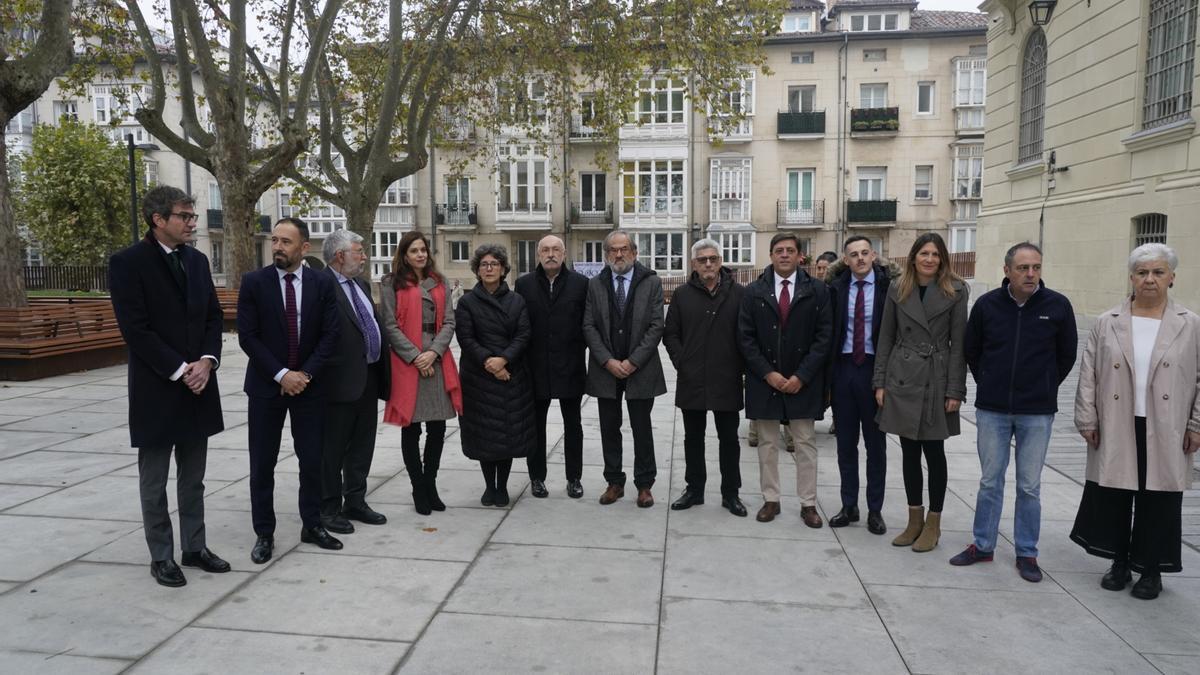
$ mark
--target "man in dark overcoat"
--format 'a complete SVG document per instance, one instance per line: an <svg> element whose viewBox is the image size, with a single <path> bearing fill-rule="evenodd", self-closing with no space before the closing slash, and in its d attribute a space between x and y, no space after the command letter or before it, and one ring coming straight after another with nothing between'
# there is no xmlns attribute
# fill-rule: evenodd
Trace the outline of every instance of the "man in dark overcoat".
<svg viewBox="0 0 1200 675"><path fill-rule="evenodd" d="M353 520L372 525L383 525L387 520L385 516L373 510L366 502L367 479L374 455L378 420L378 400L387 400L390 390L390 360L378 313L372 298L370 285L360 277L368 264L362 236L343 228L330 234L323 243L323 256L327 264L325 272L335 284L340 327L337 344L325 368L326 417L322 458L322 487L321 520L326 529L335 533L348 534L354 532Z"/></svg>
<svg viewBox="0 0 1200 675"><path fill-rule="evenodd" d="M746 415L758 428L760 476L764 502L756 517L761 522L769 522L781 513L778 460L781 421L788 426L794 439L797 491L801 504L801 518L808 527L819 528L824 524L816 508L817 452L814 441L814 420L821 416L824 405L825 388L824 381L831 343L832 321L828 292L824 282L813 279L798 266L800 255L798 238L792 233L778 233L770 242L771 263L759 278L746 288L739 314L740 345L746 364Z"/></svg>
<svg viewBox="0 0 1200 675"><path fill-rule="evenodd" d="M600 504L609 505L623 497L626 475L622 469L621 397L626 399L634 445L634 483L638 490L637 505L645 509L653 505L652 487L656 477L653 432L650 417L655 397L667 392L658 349L664 326L662 283L655 272L637 262L636 242L624 230L610 231L604 240L607 262L606 268L589 282L583 328L589 354L586 393L597 399L607 487L600 499Z"/></svg>
<svg viewBox="0 0 1200 675"><path fill-rule="evenodd" d="M138 448L139 487L145 535L152 559L151 574L162 586L183 587L187 581L174 559L174 537L165 493L173 450L177 467L177 491L182 564L216 574L229 571L229 565L206 547L203 492L208 438L224 429L216 375L222 344L222 315L206 256L188 244L194 241L196 218L193 198L177 188L161 185L147 192L143 199L143 217L149 228L144 240L112 256L109 262L110 292L119 328L128 346L129 427L132 446Z"/></svg>
<svg viewBox="0 0 1200 675"><path fill-rule="evenodd" d="M738 340L738 314L744 289L735 281L731 270L723 267L719 243L711 239L701 239L692 245L692 272L687 283L674 292L667 314L663 342L677 372L676 405L681 409L684 427L685 471L686 489L670 508L682 510L703 503L706 480L705 445L707 412L712 411L719 441L722 506L736 516L746 517L747 511L737 494L741 484L740 468L739 413L743 405L743 363Z"/></svg>
<svg viewBox="0 0 1200 675"><path fill-rule="evenodd" d="M538 244L538 267L517 279L515 289L525 300L532 329L532 340L526 358L534 385L537 437L536 445L526 460L531 484L531 494L540 499L550 494L545 486L547 446L546 424L551 400L558 400L564 428L564 455L568 497L582 498L582 457L583 435L581 420L581 405L586 375L586 348L582 328L588 284L587 278L569 268L565 263L566 251L563 241L555 235L547 235Z"/></svg>

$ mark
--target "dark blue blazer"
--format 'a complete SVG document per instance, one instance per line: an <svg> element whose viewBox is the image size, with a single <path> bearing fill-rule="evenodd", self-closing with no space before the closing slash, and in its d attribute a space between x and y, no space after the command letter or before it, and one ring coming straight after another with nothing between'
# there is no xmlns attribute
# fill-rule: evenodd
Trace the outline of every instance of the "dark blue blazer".
<svg viewBox="0 0 1200 675"><path fill-rule="evenodd" d="M216 371L200 395L193 394L181 380L172 381L168 378L185 362L192 362L207 354L220 359L222 343L222 312L216 296L206 255L189 246L182 247L182 261L186 274L186 285L182 288L171 271L168 257L154 238L148 234L146 239L113 255L109 262L109 288L118 324L129 351L128 374L130 438L133 447L169 446L182 441L204 438L218 433L224 429Z"/></svg>
<svg viewBox="0 0 1200 675"><path fill-rule="evenodd" d="M247 274L243 277L238 298L237 326L240 346L249 358L244 387L245 394L258 398L273 398L282 396L280 386L273 376L287 365L287 336L284 302L277 270L273 265ZM303 266L300 273L301 293L299 350L300 370L313 375L313 380L299 398L321 398L323 368L333 354L339 333L339 320L335 294L338 290L331 277Z"/></svg>
<svg viewBox="0 0 1200 675"><path fill-rule="evenodd" d="M831 355L835 359L839 356L849 331L853 331L853 327L848 319L847 312L853 274L847 266L830 284L834 328ZM874 264L875 279L870 332L872 344L877 348L879 331L881 325L883 312L891 280L887 268Z"/></svg>

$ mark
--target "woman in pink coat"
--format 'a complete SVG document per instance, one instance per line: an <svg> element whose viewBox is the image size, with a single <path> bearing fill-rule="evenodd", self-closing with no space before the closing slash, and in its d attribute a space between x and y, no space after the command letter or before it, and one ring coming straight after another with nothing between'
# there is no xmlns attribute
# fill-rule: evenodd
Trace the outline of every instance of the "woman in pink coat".
<svg viewBox="0 0 1200 675"><path fill-rule="evenodd" d="M1075 405L1075 425L1088 445L1086 485L1070 538L1091 554L1114 560L1101 582L1102 588L1121 592L1132 579L1131 569L1142 575L1131 591L1134 597L1153 600L1162 590L1161 573L1181 572L1181 522L1182 492L1190 487L1194 453L1200 445L1200 317L1168 298L1178 260L1174 251L1163 244L1147 244L1134 249L1129 260L1133 297L1098 317L1083 354Z"/></svg>

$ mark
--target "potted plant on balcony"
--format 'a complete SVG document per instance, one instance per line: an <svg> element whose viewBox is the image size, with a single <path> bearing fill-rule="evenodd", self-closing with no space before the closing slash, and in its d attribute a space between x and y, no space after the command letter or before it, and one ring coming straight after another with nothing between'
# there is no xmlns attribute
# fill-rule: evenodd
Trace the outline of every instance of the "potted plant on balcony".
<svg viewBox="0 0 1200 675"><path fill-rule="evenodd" d="M886 121L885 126L886 130L893 131L898 130L899 126L899 121L895 119L891 119Z"/></svg>
<svg viewBox="0 0 1200 675"><path fill-rule="evenodd" d="M852 122L852 131L867 131L870 127L870 123L864 120L860 120Z"/></svg>
<svg viewBox="0 0 1200 675"><path fill-rule="evenodd" d="M871 131L880 131L886 129L886 121L877 119L870 121L869 126Z"/></svg>

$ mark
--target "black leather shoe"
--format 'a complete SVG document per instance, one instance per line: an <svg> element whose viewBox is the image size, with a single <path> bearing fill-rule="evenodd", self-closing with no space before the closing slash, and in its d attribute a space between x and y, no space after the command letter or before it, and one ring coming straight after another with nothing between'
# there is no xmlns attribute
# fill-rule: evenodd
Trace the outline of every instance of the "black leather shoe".
<svg viewBox="0 0 1200 675"><path fill-rule="evenodd" d="M321 519L322 526L329 531L340 534L352 534L355 530L354 526L341 514L337 514L330 516L322 516Z"/></svg>
<svg viewBox="0 0 1200 675"><path fill-rule="evenodd" d="M1140 599L1149 600L1157 598L1162 590L1161 574L1143 574L1134 585L1131 591L1132 596Z"/></svg>
<svg viewBox="0 0 1200 675"><path fill-rule="evenodd" d="M365 504L358 506L345 506L340 514L346 519L358 521L370 525L382 525L387 522L387 518L383 515L375 511ZM332 531L337 531L327 527Z"/></svg>
<svg viewBox="0 0 1200 675"><path fill-rule="evenodd" d="M580 480L573 480L568 482L567 487L567 494L570 498L577 499L581 498L585 494Z"/></svg>
<svg viewBox="0 0 1200 675"><path fill-rule="evenodd" d="M549 496L549 492L545 485L544 481L540 480L533 480L531 483L531 493L534 498L546 498Z"/></svg>
<svg viewBox="0 0 1200 675"><path fill-rule="evenodd" d="M263 564L267 562L271 559L273 552L273 537L268 535L259 535L251 553L251 561L257 564Z"/></svg>
<svg viewBox="0 0 1200 675"><path fill-rule="evenodd" d="M187 581L178 565L171 559L159 561L153 561L151 565L151 575L160 585L168 587L181 587L186 585Z"/></svg>
<svg viewBox="0 0 1200 675"><path fill-rule="evenodd" d="M225 573L230 571L230 564L219 557L206 547L198 552L183 552L181 558L181 563L183 566L199 568L206 572L213 573Z"/></svg>
<svg viewBox="0 0 1200 675"><path fill-rule="evenodd" d="M494 505L498 507L505 507L509 505L510 501L510 496L506 488L498 488L494 494Z"/></svg>
<svg viewBox="0 0 1200 675"><path fill-rule="evenodd" d="M686 488L682 494L671 506L671 510L684 510L697 505L702 505L704 502L704 497L702 491Z"/></svg>
<svg viewBox="0 0 1200 675"><path fill-rule="evenodd" d="M730 497L722 497L722 507L728 510L732 515L740 517L746 517L748 512L742 501L736 496Z"/></svg>
<svg viewBox="0 0 1200 675"><path fill-rule="evenodd" d="M851 523L860 521L860 513L857 506L843 506L838 513L829 520L829 526L835 528L845 527Z"/></svg>
<svg viewBox="0 0 1200 675"><path fill-rule="evenodd" d="M870 533L877 535L884 535L887 531L887 527L880 511L869 511L867 521L867 528Z"/></svg>
<svg viewBox="0 0 1200 675"><path fill-rule="evenodd" d="M302 543L312 543L323 549L332 550L341 550L343 546L342 542L333 536L322 526L319 525L310 529L306 528L302 528L300 538Z"/></svg>
<svg viewBox="0 0 1200 675"><path fill-rule="evenodd" d="M1132 575L1127 563L1121 562L1114 562L1108 571L1103 577L1101 581L1102 588L1112 591L1121 591L1125 589L1132 580Z"/></svg>

